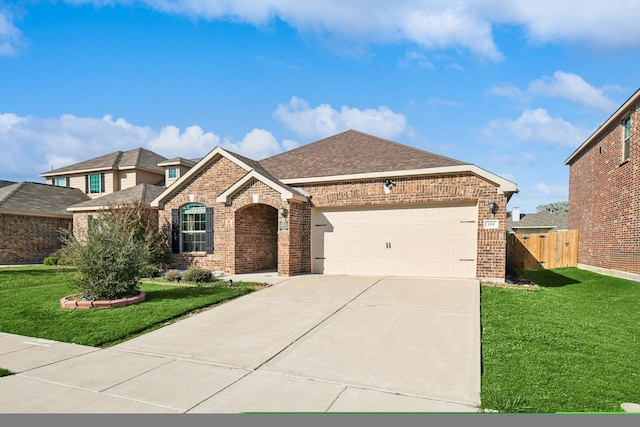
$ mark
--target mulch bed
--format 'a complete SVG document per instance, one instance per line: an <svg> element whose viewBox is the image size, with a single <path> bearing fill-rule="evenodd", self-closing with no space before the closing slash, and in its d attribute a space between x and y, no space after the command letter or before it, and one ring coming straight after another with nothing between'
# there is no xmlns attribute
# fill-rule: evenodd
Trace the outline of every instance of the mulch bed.
<svg viewBox="0 0 640 427"><path fill-rule="evenodd" d="M539 286L534 282L530 280L511 275L507 275L504 282L489 282L481 281L481 286L504 288L509 289L524 290L531 291L538 290Z"/></svg>

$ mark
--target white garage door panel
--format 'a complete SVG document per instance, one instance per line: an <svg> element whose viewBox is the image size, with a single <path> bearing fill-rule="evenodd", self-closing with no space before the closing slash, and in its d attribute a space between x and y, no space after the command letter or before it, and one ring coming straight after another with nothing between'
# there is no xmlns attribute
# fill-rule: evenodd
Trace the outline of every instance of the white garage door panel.
<svg viewBox="0 0 640 427"><path fill-rule="evenodd" d="M408 276L461 277L476 277L477 229L477 206L465 206L340 210L328 211L314 210L312 219L313 223L312 250L313 272L331 274L385 275Z"/></svg>

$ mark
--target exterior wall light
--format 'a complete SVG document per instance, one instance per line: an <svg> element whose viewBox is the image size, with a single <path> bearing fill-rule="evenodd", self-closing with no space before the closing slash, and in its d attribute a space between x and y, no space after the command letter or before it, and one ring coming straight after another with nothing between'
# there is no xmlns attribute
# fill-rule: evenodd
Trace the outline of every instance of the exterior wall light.
<svg viewBox="0 0 640 427"><path fill-rule="evenodd" d="M498 209L498 205L497 204L494 200L490 200L488 203L489 207L489 212L494 215L495 215Z"/></svg>
<svg viewBox="0 0 640 427"><path fill-rule="evenodd" d="M392 179L385 179L384 184L384 190L385 194L390 194L393 186L395 186L395 184Z"/></svg>
<svg viewBox="0 0 640 427"><path fill-rule="evenodd" d="M288 214L288 212L283 205L280 205L279 209L280 213L283 218L286 218Z"/></svg>

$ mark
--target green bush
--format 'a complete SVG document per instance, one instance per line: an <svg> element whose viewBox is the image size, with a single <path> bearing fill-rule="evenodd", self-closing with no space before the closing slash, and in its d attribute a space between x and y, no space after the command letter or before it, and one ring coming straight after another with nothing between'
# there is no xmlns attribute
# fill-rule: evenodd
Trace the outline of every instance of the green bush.
<svg viewBox="0 0 640 427"><path fill-rule="evenodd" d="M49 256L44 259L43 262L44 265L57 265L59 261L59 257L57 256Z"/></svg>
<svg viewBox="0 0 640 427"><path fill-rule="evenodd" d="M61 237L64 244L68 259L75 268L72 276L76 283L80 292L90 294L97 299L114 299L136 295L138 291L138 282L142 275L143 270L150 262L151 257L148 243L136 235L137 225L129 215L120 215L118 210L99 214L99 221L93 226L89 227L86 233L78 239L71 230L64 231Z"/></svg>
<svg viewBox="0 0 640 427"><path fill-rule="evenodd" d="M204 269L198 268L194 268L189 270L184 274L183 279L185 281L197 283L208 283L212 281L213 277L211 271Z"/></svg>
<svg viewBox="0 0 640 427"><path fill-rule="evenodd" d="M72 265L72 261L69 258L65 257L60 257L58 260L57 265L62 266L67 266Z"/></svg>
<svg viewBox="0 0 640 427"><path fill-rule="evenodd" d="M170 270L165 274L165 278L170 281L173 281L180 280L182 276L180 272L176 270Z"/></svg>
<svg viewBox="0 0 640 427"><path fill-rule="evenodd" d="M151 264L146 264L142 269L140 273L141 277L150 278L158 277L160 275L160 271L159 270L156 266Z"/></svg>

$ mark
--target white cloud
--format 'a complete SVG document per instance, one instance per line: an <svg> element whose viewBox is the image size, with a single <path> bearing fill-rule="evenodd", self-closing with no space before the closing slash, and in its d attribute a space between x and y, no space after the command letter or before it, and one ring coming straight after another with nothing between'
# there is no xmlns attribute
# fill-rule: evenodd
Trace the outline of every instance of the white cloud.
<svg viewBox="0 0 640 427"><path fill-rule="evenodd" d="M568 199L568 184L548 184L541 182L537 182L534 187L535 191L546 200L553 199Z"/></svg>
<svg viewBox="0 0 640 427"><path fill-rule="evenodd" d="M246 155L251 158L259 160L281 152L282 148L274 136L270 132L263 129L259 129L255 128L244 137L242 141L236 143L226 140L222 143L222 147L236 153Z"/></svg>
<svg viewBox="0 0 640 427"><path fill-rule="evenodd" d="M505 84L503 85L497 85L490 88L488 92L491 95L496 96L500 96L508 98L518 102L528 102L529 96L523 91L519 88L513 85L509 84Z"/></svg>
<svg viewBox="0 0 640 427"><path fill-rule="evenodd" d="M578 3L574 0L555 0L542 3L535 1L511 1L503 3L502 20L523 25L526 29L531 41L536 42L579 42L590 48L636 48L640 42L640 11L635 0L616 0L612 1L592 0L582 0ZM503 2L491 2L495 5Z"/></svg>
<svg viewBox="0 0 640 427"><path fill-rule="evenodd" d="M495 120L490 122L485 129L485 136L489 139L514 139L529 142L563 146L568 147L575 147L585 140L588 135L588 131L575 126L561 118L554 118L550 116L547 110L539 108L537 109L526 109L517 120Z"/></svg>
<svg viewBox="0 0 640 427"><path fill-rule="evenodd" d="M220 137L210 132L205 132L198 126L192 126L186 127L182 133L178 127L171 125L162 127L159 133L150 139L146 144L149 149L170 158L179 156L186 158L196 158L201 157L220 143Z"/></svg>
<svg viewBox="0 0 640 427"><path fill-rule="evenodd" d="M411 65L415 65L421 68L434 68L434 66L427 58L423 53L412 51L408 51L405 55L400 61L399 64L402 67L410 67Z"/></svg>
<svg viewBox="0 0 640 427"><path fill-rule="evenodd" d="M339 111L333 108L328 104L322 104L312 109L304 99L293 96L288 104L279 104L273 116L298 135L307 139L321 138L336 134L349 129L353 129L372 134L385 138L394 138L412 133L405 116L394 112L385 106L381 106L376 109L368 109L362 110L343 105Z"/></svg>
<svg viewBox="0 0 640 427"><path fill-rule="evenodd" d="M453 49L471 52L481 58L498 61L504 57L493 38L493 27L504 25L522 27L532 43L579 43L589 48L612 49L636 48L640 43L640 10L633 0L582 0L577 7L575 0L546 1L543 5L536 1L474 0L406 0L399 2L384 0L353 1L333 0L311 1L289 0L65 0L72 4L92 4L97 7L116 4L135 7L142 3L157 11L186 16L193 19L222 20L247 23L262 28L278 18L301 32L340 41L347 49L358 51L357 45L409 43L425 49ZM13 23L13 19L7 11L0 10L0 54L14 54L22 39L20 32Z"/></svg>
<svg viewBox="0 0 640 427"><path fill-rule="evenodd" d="M122 118L114 119L109 114L101 118L85 118L67 114L57 118L39 118L31 116L21 116L11 113L0 113L0 148L4 152L0 159L0 168L3 172L1 179L40 181L39 174L52 168L56 168L120 150L124 151L139 147L145 147L169 158L177 156L188 158L202 157L218 145L257 160L280 152L296 145L295 141L285 140L281 145L270 132L260 129L254 129L238 142L223 138L211 132L205 132L199 125L189 126L183 130L173 125L165 126L158 130L150 127L135 125Z"/></svg>
<svg viewBox="0 0 640 427"><path fill-rule="evenodd" d="M556 71L552 77L545 77L533 81L529 86L529 90L532 94L563 98L582 104L588 107L608 111L615 110L617 104L606 98L603 93L603 89L596 88L588 83L579 75L560 71Z"/></svg>
<svg viewBox="0 0 640 427"><path fill-rule="evenodd" d="M358 44L364 45L408 42L425 49L445 49L451 47L468 51L480 57L495 60L502 60L502 55L494 42L492 34L492 23L486 12L499 6L490 1L487 9L473 1L458 1L453 3L448 0L409 0L401 3L384 0L351 1L331 0L314 1L280 0L141 0L147 5L162 12L209 20L225 20L248 23L260 27L266 26L277 17L302 33L315 35L333 40L341 40L344 46L356 51ZM87 3L100 6L109 3L132 4L131 0L66 0L74 4Z"/></svg>
<svg viewBox="0 0 640 427"><path fill-rule="evenodd" d="M19 47L24 44L22 33L14 24L14 19L12 14L6 9L2 8L2 4L0 4L0 56L6 55L11 56L16 54Z"/></svg>

